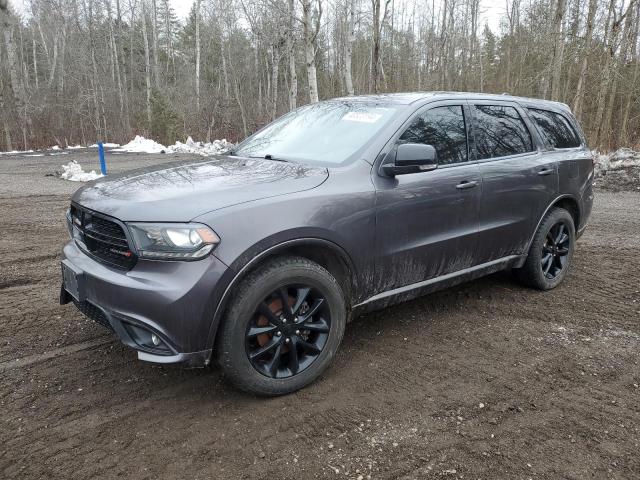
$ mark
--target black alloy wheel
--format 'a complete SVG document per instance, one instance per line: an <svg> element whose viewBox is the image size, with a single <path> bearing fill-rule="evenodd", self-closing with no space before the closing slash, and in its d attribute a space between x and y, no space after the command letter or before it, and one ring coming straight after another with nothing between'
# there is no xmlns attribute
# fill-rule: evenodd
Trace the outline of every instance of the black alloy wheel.
<svg viewBox="0 0 640 480"><path fill-rule="evenodd" d="M303 284L293 284L279 287L260 302L247 326L245 344L247 357L254 368L263 375L276 380L295 376L310 366L319 356L327 343L331 329L331 313L325 298L319 290Z"/></svg>
<svg viewBox="0 0 640 480"><path fill-rule="evenodd" d="M569 270L575 246L576 236L574 217L565 208L555 207L546 214L540 223L530 245L527 257L521 267L514 269L515 277L523 284L542 290L549 290L556 287L563 282Z"/></svg>
<svg viewBox="0 0 640 480"><path fill-rule="evenodd" d="M551 227L546 237L542 247L541 266L544 276L549 279L555 279L562 271L568 263L568 256L570 249L570 243L571 239L567 225L562 220Z"/></svg>
<svg viewBox="0 0 640 480"><path fill-rule="evenodd" d="M268 260L247 275L235 289L216 340L216 357L227 380L242 390L255 394L272 396L292 393L306 386L318 378L331 363L342 340L348 315L344 293L340 284L328 270L307 258L287 255Z"/></svg>

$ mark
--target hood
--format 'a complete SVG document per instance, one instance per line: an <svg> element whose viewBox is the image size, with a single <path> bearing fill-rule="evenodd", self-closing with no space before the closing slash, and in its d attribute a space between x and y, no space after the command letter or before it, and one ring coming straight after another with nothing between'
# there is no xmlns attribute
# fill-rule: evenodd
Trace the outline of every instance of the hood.
<svg viewBox="0 0 640 480"><path fill-rule="evenodd" d="M183 162L158 166L106 177L88 184L75 193L72 200L82 206L117 218L124 221L170 221L183 222L208 212L241 203L308 190L316 187L325 181L328 176L327 169L264 159L252 159L224 156L205 161L189 164Z"/></svg>

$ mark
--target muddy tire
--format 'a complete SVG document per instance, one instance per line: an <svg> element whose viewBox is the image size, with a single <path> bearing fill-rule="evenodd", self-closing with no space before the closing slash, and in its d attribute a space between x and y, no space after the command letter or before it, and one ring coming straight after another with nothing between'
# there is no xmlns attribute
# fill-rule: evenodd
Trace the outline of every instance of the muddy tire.
<svg viewBox="0 0 640 480"><path fill-rule="evenodd" d="M526 261L522 267L514 270L515 277L523 284L541 290L551 290L560 284L566 276L570 266L575 247L576 235L573 217L567 210L560 208L553 208L545 216L540 224L532 242Z"/></svg>
<svg viewBox="0 0 640 480"><path fill-rule="evenodd" d="M242 390L259 395L272 396L287 394L303 388L321 375L331 362L342 339L346 322L346 305L343 292L335 278L323 267L305 258L299 257L282 257L268 262L250 274L240 283L227 311L217 341L217 357L226 379Z"/></svg>

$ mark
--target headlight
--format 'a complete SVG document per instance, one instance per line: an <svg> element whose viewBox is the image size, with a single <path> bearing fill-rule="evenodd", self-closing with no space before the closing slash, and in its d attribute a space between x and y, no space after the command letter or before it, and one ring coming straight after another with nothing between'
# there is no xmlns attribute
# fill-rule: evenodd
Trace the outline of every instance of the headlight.
<svg viewBox="0 0 640 480"><path fill-rule="evenodd" d="M128 225L140 257L149 259L172 260L186 260L203 258L211 252L221 240L208 226L192 223L180 224L158 223L129 223Z"/></svg>

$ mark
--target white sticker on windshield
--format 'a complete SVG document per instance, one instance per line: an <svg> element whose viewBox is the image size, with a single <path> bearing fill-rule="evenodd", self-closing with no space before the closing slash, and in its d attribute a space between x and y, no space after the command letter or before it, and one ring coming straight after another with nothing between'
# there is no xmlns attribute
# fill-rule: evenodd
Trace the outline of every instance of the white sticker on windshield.
<svg viewBox="0 0 640 480"><path fill-rule="evenodd" d="M379 113L367 112L349 112L344 116L343 116L341 120L357 122L366 123L376 123L383 115Z"/></svg>

